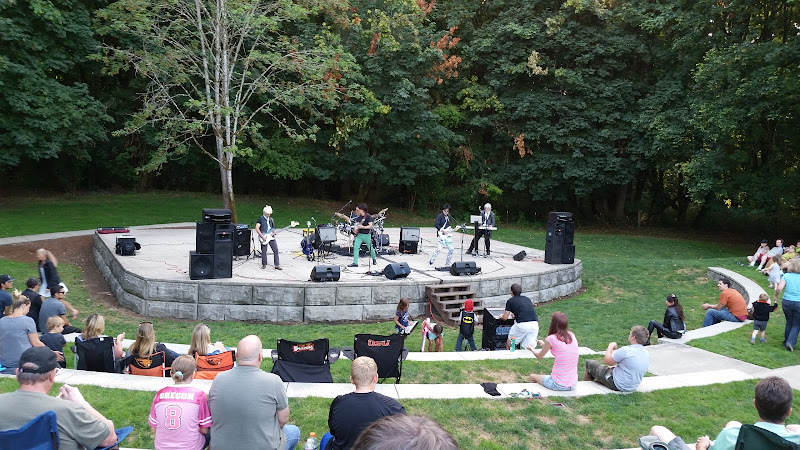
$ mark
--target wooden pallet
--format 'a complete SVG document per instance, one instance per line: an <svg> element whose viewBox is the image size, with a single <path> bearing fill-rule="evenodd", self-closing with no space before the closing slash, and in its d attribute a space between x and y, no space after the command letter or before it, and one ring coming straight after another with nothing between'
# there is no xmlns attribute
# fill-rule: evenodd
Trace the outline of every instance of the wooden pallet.
<svg viewBox="0 0 800 450"><path fill-rule="evenodd" d="M476 314L476 323L482 323L482 312L484 308L481 300L476 297L469 284L463 283L461 284L447 284L427 285L425 289L426 296L433 307L442 318L443 322L447 325L453 327L458 327L459 321L460 311L463 307L465 300L472 299L474 303L474 310Z"/></svg>

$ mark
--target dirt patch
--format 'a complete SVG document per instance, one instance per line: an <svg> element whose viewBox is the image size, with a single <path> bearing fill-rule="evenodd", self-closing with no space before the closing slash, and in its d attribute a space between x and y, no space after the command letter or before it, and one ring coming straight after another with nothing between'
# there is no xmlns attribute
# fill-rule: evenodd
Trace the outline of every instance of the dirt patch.
<svg viewBox="0 0 800 450"><path fill-rule="evenodd" d="M584 425L592 423L592 421L590 417L583 415L577 415L575 418L578 424Z"/></svg>
<svg viewBox="0 0 800 450"><path fill-rule="evenodd" d="M598 428L593 431L593 436L601 441L606 444L610 443L612 439L612 437L605 434L604 435L604 431L602 428Z"/></svg>
<svg viewBox="0 0 800 450"><path fill-rule="evenodd" d="M540 421L546 424L551 425L555 425L557 422L557 418L552 416L536 416Z"/></svg>
<svg viewBox="0 0 800 450"><path fill-rule="evenodd" d="M525 382L528 380L522 380L520 374L512 371L500 370L502 371L484 371L480 374L477 374L480 382L491 382L499 384L504 383L516 383Z"/></svg>
<svg viewBox="0 0 800 450"><path fill-rule="evenodd" d="M31 263L32 271L36 261L35 256L36 249L46 248L54 254L60 263L63 262L73 264L79 267L82 273L82 283L87 290L89 298L112 310L121 316L132 317L143 317L119 305L115 296L111 293L108 285L95 264L92 251L93 235L81 236L6 245L0 246L0 259L5 259ZM21 286L24 286L24 280L22 280Z"/></svg>
<svg viewBox="0 0 800 450"><path fill-rule="evenodd" d="M694 281L694 283L697 285L701 285L706 284L711 280L707 277L697 277Z"/></svg>

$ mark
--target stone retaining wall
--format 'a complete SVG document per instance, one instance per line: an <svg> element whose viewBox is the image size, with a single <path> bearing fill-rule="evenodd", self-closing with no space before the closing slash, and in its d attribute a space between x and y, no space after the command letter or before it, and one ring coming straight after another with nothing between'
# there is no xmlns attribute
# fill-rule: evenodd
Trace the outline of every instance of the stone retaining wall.
<svg viewBox="0 0 800 450"><path fill-rule="evenodd" d="M124 268L112 250L95 233L93 245L93 253L96 264L120 304L142 315L200 320L249 320L269 322L316 322L362 320L386 320L394 316L399 298L407 297L411 300L410 314L416 317L428 311L424 282L407 279L377 282L255 282L248 284L217 279L176 281L172 280L146 279ZM582 263L577 259L573 265L556 265L544 272L517 277L485 276L463 277L456 282L470 284L471 288L487 307L503 307L510 296L510 284L521 283L524 294L537 303L574 293L581 288Z"/></svg>

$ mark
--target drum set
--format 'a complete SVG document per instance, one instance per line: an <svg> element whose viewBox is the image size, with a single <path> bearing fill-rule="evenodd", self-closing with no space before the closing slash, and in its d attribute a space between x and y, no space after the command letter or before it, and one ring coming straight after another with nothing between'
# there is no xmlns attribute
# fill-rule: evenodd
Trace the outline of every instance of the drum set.
<svg viewBox="0 0 800 450"><path fill-rule="evenodd" d="M389 248L388 235L384 235L384 225L388 208L384 208L373 216L373 226L370 231L372 245L378 255L384 252L384 247ZM332 224L338 229L339 233L349 238L349 243L348 247L352 248L356 233L356 227L359 217L353 211L349 216L337 211L332 219ZM369 252L365 245L360 252Z"/></svg>

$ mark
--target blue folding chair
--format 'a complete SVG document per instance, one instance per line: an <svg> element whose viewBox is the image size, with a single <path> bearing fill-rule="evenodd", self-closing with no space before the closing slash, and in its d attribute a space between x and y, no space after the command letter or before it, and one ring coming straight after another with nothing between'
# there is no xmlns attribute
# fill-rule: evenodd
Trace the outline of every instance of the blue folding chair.
<svg viewBox="0 0 800 450"><path fill-rule="evenodd" d="M99 447L95 450L106 450L111 449L116 447L132 432L133 428L132 426L128 426L122 428L116 429L115 432L117 436L117 441L110 446L101 448Z"/></svg>
<svg viewBox="0 0 800 450"><path fill-rule="evenodd" d="M14 430L0 431L0 450L16 450L20 449L39 450L58 450L59 446L58 428L55 411L46 411L19 428Z"/></svg>

